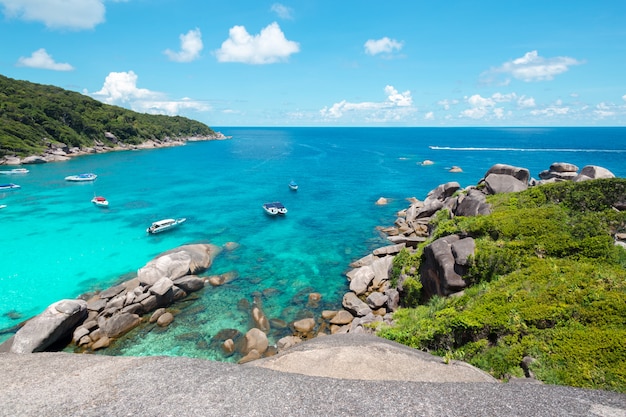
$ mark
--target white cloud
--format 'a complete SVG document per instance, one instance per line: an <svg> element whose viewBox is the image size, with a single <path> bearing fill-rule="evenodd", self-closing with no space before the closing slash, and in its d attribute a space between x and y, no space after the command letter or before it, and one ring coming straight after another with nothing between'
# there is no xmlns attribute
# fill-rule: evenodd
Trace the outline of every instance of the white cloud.
<svg viewBox="0 0 626 417"><path fill-rule="evenodd" d="M271 7L271 11L275 12L280 18L284 19L289 20L293 19L293 9L282 4L278 3L274 3Z"/></svg>
<svg viewBox="0 0 626 417"><path fill-rule="evenodd" d="M105 11L104 0L0 0L0 4L4 6L3 10L6 17L21 19L27 21L38 21L44 23L46 27L55 29L64 28L79 30L86 29L93 29L97 24L105 22Z"/></svg>
<svg viewBox="0 0 626 417"><path fill-rule="evenodd" d="M176 52L168 49L163 52L168 56L170 60L177 62L190 62L198 58L203 48L202 36L200 30L197 28L186 33L188 34L181 34L179 37L181 45L181 52Z"/></svg>
<svg viewBox="0 0 626 417"><path fill-rule="evenodd" d="M431 112L427 112L424 117L425 120L433 120L435 119L434 112L430 111Z"/></svg>
<svg viewBox="0 0 626 417"><path fill-rule="evenodd" d="M319 111L322 118L333 119L343 118L346 113L358 113L363 116L366 120L378 122L391 121L396 121L400 120L405 116L416 111L412 106L412 99L410 91L399 93L393 86L387 85L384 89L387 99L382 102L363 102L353 103L343 100L329 107L325 107Z"/></svg>
<svg viewBox="0 0 626 417"><path fill-rule="evenodd" d="M514 101L517 97L516 93L503 94L501 93L493 93L492 98L495 102L499 103L503 103L510 102Z"/></svg>
<svg viewBox="0 0 626 417"><path fill-rule="evenodd" d="M111 72L106 78L101 90L93 93L84 92L107 104L117 105L125 107L129 107L133 110L139 112L157 114L177 115L184 110L206 111L212 108L206 103L185 98L178 100L168 100L165 94L137 87L137 75L132 71L127 72Z"/></svg>
<svg viewBox="0 0 626 417"><path fill-rule="evenodd" d="M403 45L403 43L393 39L387 37L383 37L383 38L376 40L371 39L365 42L364 46L367 54L372 55L376 55L381 53L390 54L401 49Z"/></svg>
<svg viewBox="0 0 626 417"><path fill-rule="evenodd" d="M622 96L622 98L625 102L626 101L626 94Z"/></svg>
<svg viewBox="0 0 626 417"><path fill-rule="evenodd" d="M474 119L482 119L495 117L495 118L499 119L503 118L505 113L503 108L496 107L497 103L509 102L517 96L514 93L506 95L500 93L496 93L489 97L482 97L481 95L477 94L465 98L466 102L471 106L460 113L461 117L466 117Z"/></svg>
<svg viewBox="0 0 626 417"><path fill-rule="evenodd" d="M570 111L570 107L559 107L562 105L560 101L557 101L554 105L541 109L533 110L529 113L534 116L546 116L550 117L560 115L567 115Z"/></svg>
<svg viewBox="0 0 626 417"><path fill-rule="evenodd" d="M399 93L393 86L387 85L385 88L385 92L388 97L388 101L400 107L407 107L412 105L412 99L410 91L407 91L403 93Z"/></svg>
<svg viewBox="0 0 626 417"><path fill-rule="evenodd" d="M500 74L508 74L515 78L526 82L537 81L552 80L555 76L568 71L571 66L580 65L584 62L582 62L570 57L560 57L546 58L539 56L536 50L528 52L522 57L506 62L499 67L493 68L482 75L485 79Z"/></svg>
<svg viewBox="0 0 626 417"><path fill-rule="evenodd" d="M443 99L445 100L441 100L436 104L438 104L444 108L445 110L449 110L452 105L455 105L459 103L458 100L454 99L453 100Z"/></svg>
<svg viewBox="0 0 626 417"><path fill-rule="evenodd" d="M517 103L519 107L525 108L534 107L536 106L535 99L531 97L522 96L518 99Z"/></svg>
<svg viewBox="0 0 626 417"><path fill-rule="evenodd" d="M468 98L467 101L471 106L476 108L479 107L490 107L495 106L495 100L494 100L490 98L484 98L478 94L475 94Z"/></svg>
<svg viewBox="0 0 626 417"><path fill-rule="evenodd" d="M258 35L250 35L244 26L234 26L229 31L229 38L222 43L221 48L215 51L215 53L219 62L237 62L249 64L268 64L282 61L286 61L291 54L299 52L300 48L297 42L287 40L277 22L273 22L262 30Z"/></svg>
<svg viewBox="0 0 626 417"><path fill-rule="evenodd" d="M34 51L30 57L20 57L17 62L17 65L27 67L60 71L70 71L74 70L73 66L68 63L56 63L52 57L47 53L45 49L41 48L40 50Z"/></svg>

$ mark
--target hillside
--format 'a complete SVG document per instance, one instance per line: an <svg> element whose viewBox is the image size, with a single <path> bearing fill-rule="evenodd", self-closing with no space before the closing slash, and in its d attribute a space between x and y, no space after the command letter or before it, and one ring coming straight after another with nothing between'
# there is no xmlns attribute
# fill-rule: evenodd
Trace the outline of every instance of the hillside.
<svg viewBox="0 0 626 417"><path fill-rule="evenodd" d="M380 336L452 359L464 360L503 380L531 375L545 383L626 392L626 250L615 243L614 237L626 232L626 180L614 178L579 182L561 182L534 187L522 192L499 194L486 197L492 208L491 214L472 217L449 217L444 209L431 224L434 230L429 242L440 237L456 234L472 237L476 242L476 250L464 279L468 287L455 297L434 297L424 300L419 277L415 275L423 261L421 249L411 255L405 250L394 259L396 278L405 273L405 288L411 289L411 297L404 299L405 307L394 314L395 326L379 329Z"/></svg>
<svg viewBox="0 0 626 417"><path fill-rule="evenodd" d="M205 124L179 116L150 115L135 112L115 106L107 105L82 94L47 85L43 85L11 79L0 75L0 157L7 155L25 156L39 154L51 144L63 144L69 147L89 147L95 145L113 146L120 143L136 145L148 140L161 140L167 138L182 138L196 136L211 136L216 133Z"/></svg>

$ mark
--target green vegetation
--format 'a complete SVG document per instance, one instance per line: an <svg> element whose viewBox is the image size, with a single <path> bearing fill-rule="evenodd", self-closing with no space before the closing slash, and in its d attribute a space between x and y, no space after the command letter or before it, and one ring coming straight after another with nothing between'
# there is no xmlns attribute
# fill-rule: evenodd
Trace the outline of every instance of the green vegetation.
<svg viewBox="0 0 626 417"><path fill-rule="evenodd" d="M423 304L401 309L394 314L395 326L380 329L378 335L416 348L428 350L449 359L465 360L501 379L525 376L520 363L526 355L535 359L529 368L536 378L547 383L626 392L626 250L613 244L612 234L626 231L626 213L615 210L611 205L626 200L626 179L609 179L577 183L564 182L535 187L520 193L502 194L488 197L494 212L489 216L449 218L445 215L437 216L434 238L454 233L466 233L476 240L477 248L468 273L464 278L469 285L462 296L446 298L435 297ZM398 273L418 270L422 251L414 255L406 253L396 258L394 268Z"/></svg>
<svg viewBox="0 0 626 417"><path fill-rule="evenodd" d="M150 139L179 138L195 136L208 136L215 133L206 125L186 118L143 114L105 104L78 93L55 87L14 80L0 75L0 156L9 155L27 156L41 153L51 143L59 143L72 147L92 147L96 142L109 146L116 145L105 137L105 132L110 132L123 144L138 144Z"/></svg>

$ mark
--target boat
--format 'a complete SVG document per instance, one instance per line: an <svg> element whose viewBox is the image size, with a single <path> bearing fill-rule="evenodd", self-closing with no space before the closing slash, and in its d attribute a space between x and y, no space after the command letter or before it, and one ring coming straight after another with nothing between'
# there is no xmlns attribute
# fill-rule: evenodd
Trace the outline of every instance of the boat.
<svg viewBox="0 0 626 417"><path fill-rule="evenodd" d="M90 201L93 203L97 206L102 207L107 207L109 206L109 202L108 201L105 197L101 196L94 196L92 200Z"/></svg>
<svg viewBox="0 0 626 417"><path fill-rule="evenodd" d="M274 202L270 203L267 203L263 204L263 208L268 214L273 216L278 215L285 215L287 212L287 210L283 204L279 202Z"/></svg>
<svg viewBox="0 0 626 417"><path fill-rule="evenodd" d="M9 183L7 184L0 184L0 190L13 190L21 188L21 186L13 183Z"/></svg>
<svg viewBox="0 0 626 417"><path fill-rule="evenodd" d="M0 174L10 175L21 174L25 174L29 172L29 170L24 168L13 168L15 169L7 170L2 170L1 169Z"/></svg>
<svg viewBox="0 0 626 417"><path fill-rule="evenodd" d="M97 177L97 175L92 173L82 173L84 174L73 175L65 177L66 182L67 181L77 182L90 181L94 181Z"/></svg>
<svg viewBox="0 0 626 417"><path fill-rule="evenodd" d="M146 231L151 234L155 234L163 232L171 229L185 222L187 218L181 218L175 219L169 218L171 219L165 219L152 223L150 227L148 227Z"/></svg>
<svg viewBox="0 0 626 417"><path fill-rule="evenodd" d="M296 182L295 181L291 181L289 184L289 188L294 191L298 190L298 186Z"/></svg>
<svg viewBox="0 0 626 417"><path fill-rule="evenodd" d="M8 206L4 204L2 204L1 206L0 204L0 209L6 208Z"/></svg>

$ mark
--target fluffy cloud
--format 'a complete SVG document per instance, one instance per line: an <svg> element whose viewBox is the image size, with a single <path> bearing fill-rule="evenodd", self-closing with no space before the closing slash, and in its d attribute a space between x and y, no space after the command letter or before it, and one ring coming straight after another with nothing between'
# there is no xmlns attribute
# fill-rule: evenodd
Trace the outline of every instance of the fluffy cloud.
<svg viewBox="0 0 626 417"><path fill-rule="evenodd" d="M73 66L68 63L56 63L52 57L47 53L45 49L42 48L32 53L31 57L20 57L18 60L17 65L27 67L60 71L69 71L74 70Z"/></svg>
<svg viewBox="0 0 626 417"><path fill-rule="evenodd" d="M517 103L519 107L524 108L534 107L536 106L535 99L531 97L522 96L518 99Z"/></svg>
<svg viewBox="0 0 626 417"><path fill-rule="evenodd" d="M403 45L403 43L387 37L383 37L383 38L376 40L371 39L365 42L364 46L367 54L371 55L375 55L383 53L390 54L401 49Z"/></svg>
<svg viewBox="0 0 626 417"><path fill-rule="evenodd" d="M289 7L283 5L279 3L274 3L271 7L271 11L276 13L280 18L289 20L293 19L293 9Z"/></svg>
<svg viewBox="0 0 626 417"><path fill-rule="evenodd" d="M165 94L137 87L137 75L132 71L128 72L111 72L106 78L101 90L93 93L84 92L105 103L127 107L138 112L156 114L177 115L184 110L206 111L212 108L205 103L185 98L178 100L168 100Z"/></svg>
<svg viewBox="0 0 626 417"><path fill-rule="evenodd" d="M622 98L625 102L626 101L626 94L622 96Z"/></svg>
<svg viewBox="0 0 626 417"><path fill-rule="evenodd" d="M552 80L555 76L568 71L570 67L584 63L570 57L562 57L546 58L539 56L536 50L527 53L522 57L506 62L499 67L493 68L482 75L485 79L501 74L508 74L515 78L526 82L537 81Z"/></svg>
<svg viewBox="0 0 626 417"><path fill-rule="evenodd" d="M181 45L181 49L179 53L168 49L163 52L168 56L171 61L180 62L190 62L198 58L203 48L202 36L200 31L197 27L195 30L191 30L186 34L181 34L179 37Z"/></svg>
<svg viewBox="0 0 626 417"><path fill-rule="evenodd" d="M495 93L492 97L483 97L478 94L473 95L468 98L466 96L466 101L471 107L461 112L461 116L476 119L483 119L489 116L492 116L499 119L503 117L504 115L503 109L496 107L497 103L511 99L511 96L503 95L499 93Z"/></svg>
<svg viewBox="0 0 626 417"><path fill-rule="evenodd" d="M258 35L250 35L247 31L244 26L234 26L229 31L229 38L222 43L221 48L215 51L216 56L219 62L237 62L249 64L269 64L287 60L290 55L299 52L300 48L297 42L287 40L285 36L277 23L273 22L262 30Z"/></svg>
<svg viewBox="0 0 626 417"><path fill-rule="evenodd" d="M15 18L27 21L38 21L44 23L47 27L56 29L63 28L78 30L94 28L97 24L104 22L105 11L104 0L0 0L0 4L4 6L4 14L9 18Z"/></svg>
<svg viewBox="0 0 626 417"><path fill-rule="evenodd" d="M347 113L360 113L369 121L376 121L376 122L401 120L403 116L413 112L412 99L410 91L399 93L393 86L387 85L384 90L388 98L382 102L365 102L353 103L343 100L329 107L325 107L320 111L320 115L324 118L331 119L338 119L342 117Z"/></svg>

